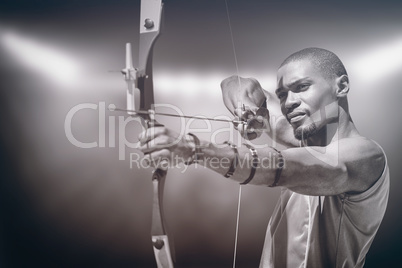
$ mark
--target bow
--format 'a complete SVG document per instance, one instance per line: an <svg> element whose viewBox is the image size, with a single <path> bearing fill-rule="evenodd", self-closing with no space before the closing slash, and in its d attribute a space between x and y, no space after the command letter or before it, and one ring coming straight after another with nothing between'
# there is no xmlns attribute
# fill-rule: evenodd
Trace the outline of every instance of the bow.
<svg viewBox="0 0 402 268"><path fill-rule="evenodd" d="M132 62L131 48L131 44L126 44L126 68L122 70L124 78L127 83L127 113L132 116L140 116L144 127L148 128L162 125L156 122L152 113L144 114L138 114L131 111L136 108L136 103L139 99L139 107L141 110L152 111L154 107L154 94L152 68L153 49L155 42L161 33L163 5L161 0L141 0L140 27L139 57L138 68L134 69ZM172 256L173 250L170 246L167 234L163 206L163 193L167 170L160 168L156 168L152 174L153 190L153 202L152 223L151 232L153 248L156 261L158 267L173 267L173 261Z"/></svg>
<svg viewBox="0 0 402 268"><path fill-rule="evenodd" d="M156 113L153 108L154 102L154 97L152 67L153 48L156 41L160 34L162 25L163 5L162 0L141 0L140 26L139 59L137 70L133 67L130 42L126 44L126 68L121 71L127 84L127 109L119 109L115 108L111 110L127 112L131 116L139 116L142 120L143 126L147 128L159 126L163 126L155 121L155 115L172 116L205 120L232 122L237 127L240 123L245 128L244 134L246 139L250 140L259 137L263 131L257 129L263 129L266 124L264 120L268 115L268 111L265 107L261 107L255 112L248 111L252 117L245 121L227 120L193 116L177 115L162 113ZM158 268L173 268L173 261L174 249L170 246L166 230L166 226L163 208L163 194L167 171L166 169L156 168L152 175L153 189L153 205L151 234L154 253ZM236 241L234 255L233 267L235 266L238 228L241 188L239 194L239 201L236 230ZM139 100L139 109L136 104ZM243 111L248 110L242 106ZM230 27L230 19L228 13L229 23ZM233 37L231 32L232 40L233 43ZM226 3L227 13L228 8Z"/></svg>

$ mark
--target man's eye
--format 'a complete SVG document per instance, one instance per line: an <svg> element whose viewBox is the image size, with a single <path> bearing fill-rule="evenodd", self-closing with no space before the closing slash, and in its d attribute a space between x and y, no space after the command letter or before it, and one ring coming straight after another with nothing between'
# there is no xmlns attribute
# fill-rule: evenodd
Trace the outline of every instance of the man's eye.
<svg viewBox="0 0 402 268"><path fill-rule="evenodd" d="M279 94L278 93L278 97L280 100L284 98L285 96L286 98L287 93L283 92Z"/></svg>
<svg viewBox="0 0 402 268"><path fill-rule="evenodd" d="M299 91L308 89L310 86L310 84L301 84L297 86L297 90Z"/></svg>

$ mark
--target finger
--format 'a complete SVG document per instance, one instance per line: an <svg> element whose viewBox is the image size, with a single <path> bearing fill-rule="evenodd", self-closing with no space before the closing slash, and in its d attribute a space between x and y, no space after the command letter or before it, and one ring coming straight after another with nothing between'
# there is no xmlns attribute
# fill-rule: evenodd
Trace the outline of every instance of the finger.
<svg viewBox="0 0 402 268"><path fill-rule="evenodd" d="M269 116L269 110L267 108L263 107L259 107L255 112L256 115L259 116L265 117L268 118Z"/></svg>
<svg viewBox="0 0 402 268"><path fill-rule="evenodd" d="M268 109L263 107L261 107L257 110L255 119L260 123L262 124L262 127L260 128L264 129L269 128L269 126L270 114Z"/></svg>
<svg viewBox="0 0 402 268"><path fill-rule="evenodd" d="M239 117L240 119L244 111L243 110L241 106L240 107L236 107L234 111L235 116Z"/></svg>
<svg viewBox="0 0 402 268"><path fill-rule="evenodd" d="M239 120L243 120L245 121L254 116L254 113L244 106L239 106L241 107L236 108L235 113L235 117L236 115L238 119L239 117Z"/></svg>
<svg viewBox="0 0 402 268"><path fill-rule="evenodd" d="M242 137L244 135L245 129L245 125L242 123L238 124L238 125L237 129L241 135Z"/></svg>
<svg viewBox="0 0 402 268"><path fill-rule="evenodd" d="M149 142L144 143L146 144L141 145L138 149L142 151L144 154L148 154L153 152L157 150L157 148L155 148L149 145Z"/></svg>
<svg viewBox="0 0 402 268"><path fill-rule="evenodd" d="M244 110L248 111L249 110L253 111L257 109L255 108L258 108L258 105L252 100L247 98L245 99L244 99L242 103L244 108Z"/></svg>
<svg viewBox="0 0 402 268"><path fill-rule="evenodd" d="M256 114L259 109L260 108L256 106L253 106L249 107L249 110L254 114L252 115L256 115Z"/></svg>
<svg viewBox="0 0 402 268"><path fill-rule="evenodd" d="M158 136L167 132L167 130L165 127L161 127L157 126L159 127L152 127L147 129L141 133L140 134L138 138L139 138L141 144L145 144L145 143L150 141L150 140L154 139Z"/></svg>
<svg viewBox="0 0 402 268"><path fill-rule="evenodd" d="M253 118L255 116L253 112L249 110L243 110L240 116L238 117L240 117L240 121L246 121Z"/></svg>
<svg viewBox="0 0 402 268"><path fill-rule="evenodd" d="M147 130L143 131L138 135L138 140L139 140L141 145L145 144L147 141L145 138L146 136L146 132Z"/></svg>
<svg viewBox="0 0 402 268"><path fill-rule="evenodd" d="M258 136L258 133L254 131L250 132L246 132L244 136L243 137L248 140L253 140L259 137L260 135L261 137L261 132Z"/></svg>
<svg viewBox="0 0 402 268"><path fill-rule="evenodd" d="M168 137L164 135L161 135L153 139L142 144L141 145L139 148L142 152L147 153L156 151L170 146L172 145L168 143Z"/></svg>

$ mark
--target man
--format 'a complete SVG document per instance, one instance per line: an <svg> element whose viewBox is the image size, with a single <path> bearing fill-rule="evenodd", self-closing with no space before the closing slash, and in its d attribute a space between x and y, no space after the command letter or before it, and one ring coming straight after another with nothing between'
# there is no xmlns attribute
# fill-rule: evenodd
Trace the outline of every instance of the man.
<svg viewBox="0 0 402 268"><path fill-rule="evenodd" d="M349 80L343 64L335 54L327 50L316 48L308 48L292 54L281 65L278 71L276 97L268 93L267 107L270 113L268 134L289 148L280 152L271 147L256 150L250 146L218 148L206 141L199 141L195 134L180 138L176 133L164 128L156 128L154 137L149 130L142 134L143 150L148 161L160 159L171 161L174 156L200 161L209 168L238 182L275 187L282 186L281 196L268 225L260 267L363 267L366 255L382 220L387 204L389 188L389 174L385 155L379 145L359 134L349 114L347 95L349 90ZM236 108L237 103L241 102L255 109L264 101L264 95L258 82L253 79L245 79L233 76L222 82L223 99L228 109L240 119L245 117L245 112ZM280 164L273 168L263 168L262 159L269 159ZM216 160L230 159L229 173L227 165L216 165ZM237 165L237 163L252 158L251 165Z"/></svg>

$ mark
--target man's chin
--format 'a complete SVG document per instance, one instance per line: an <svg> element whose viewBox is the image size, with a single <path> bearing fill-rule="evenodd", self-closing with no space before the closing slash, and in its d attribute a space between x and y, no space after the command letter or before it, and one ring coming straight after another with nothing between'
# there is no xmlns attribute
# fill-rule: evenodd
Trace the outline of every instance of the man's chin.
<svg viewBox="0 0 402 268"><path fill-rule="evenodd" d="M295 129L294 130L294 135L296 139L300 140L304 140L313 136L317 133L317 127L315 123L313 123L306 126L303 126L303 125Z"/></svg>

